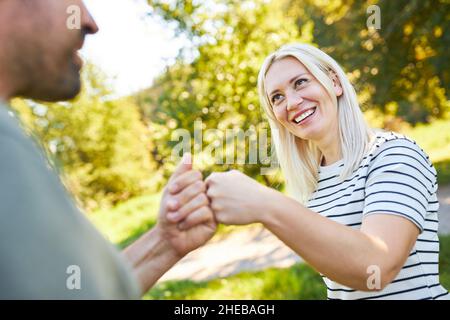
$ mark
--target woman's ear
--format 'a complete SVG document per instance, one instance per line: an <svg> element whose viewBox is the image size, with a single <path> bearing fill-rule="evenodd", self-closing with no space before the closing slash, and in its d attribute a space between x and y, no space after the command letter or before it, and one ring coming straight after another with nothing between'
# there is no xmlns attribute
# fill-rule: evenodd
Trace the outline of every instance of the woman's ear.
<svg viewBox="0 0 450 320"><path fill-rule="evenodd" d="M335 93L337 97L340 97L342 95L343 91L342 86L336 73L332 70L329 71L329 72L331 80L332 80L333 84L333 88Z"/></svg>

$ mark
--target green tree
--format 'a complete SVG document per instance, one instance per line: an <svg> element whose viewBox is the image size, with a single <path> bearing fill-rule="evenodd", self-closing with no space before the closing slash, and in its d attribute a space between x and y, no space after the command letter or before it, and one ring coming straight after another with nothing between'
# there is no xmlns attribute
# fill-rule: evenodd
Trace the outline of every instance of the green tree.
<svg viewBox="0 0 450 320"><path fill-rule="evenodd" d="M350 74L366 110L374 107L386 114L398 116L411 123L427 122L450 115L449 87L450 83L450 60L448 54L450 39L449 21L450 17L450 2L446 0L399 0L395 1L383 0L378 1L366 0L336 0L324 1L302 0L290 0L288 13L297 17L297 24L300 28L306 21L314 21L314 42L341 63ZM372 5L376 5L380 8L381 29L368 28L366 22L374 12L366 10Z"/></svg>
<svg viewBox="0 0 450 320"><path fill-rule="evenodd" d="M236 43L242 43L243 38L253 42L246 47L257 46L268 43L265 48L273 49L270 33L267 35L264 28L268 25L276 26L280 34L299 34L331 55L342 65L355 85L364 110L373 109L392 116L400 117L411 123L428 122L434 119L450 116L449 88L450 80L450 60L447 53L450 42L450 2L446 0L400 0L396 1L382 0L331 0L327 1L307 0L285 0L249 1L213 0L202 2L187 0L177 0L169 2L161 0L148 0L149 4L167 21L174 22L178 32L191 38L193 45L198 48L199 60L207 61L205 57L212 54L229 55L226 59L236 62L234 47L224 48L221 41L223 33L219 30L233 30L229 35ZM381 29L368 29L366 20L374 13L366 11L372 5L377 5L380 9ZM241 8L254 8L256 12L263 12L265 7L277 10L268 15L253 14L243 20L240 17ZM254 53L239 46L240 53L248 55L247 59L253 61ZM257 23L246 25L252 27L250 34L256 37L248 36L248 29L243 21L251 21L252 17L257 19ZM282 38L280 43L291 42L305 38L292 37ZM216 65L212 64L209 73L213 73Z"/></svg>
<svg viewBox="0 0 450 320"><path fill-rule="evenodd" d="M171 140L171 133L178 128L188 129L193 134L195 120L201 120L206 129L218 128L223 134L227 130L240 129L244 132L268 130L259 101L257 93L257 75L263 59L271 52L283 44L296 41L312 42L312 24L306 24L299 30L293 18L283 16L285 2L251 1L209 1L202 6L196 6L188 1L181 1L171 6L159 1L150 1L157 11L167 19L178 22L179 32L183 32L197 44L187 52L182 52L177 63L169 68L155 83L154 87L142 95L147 97L147 108L152 111L148 113L154 123L161 125L167 124L169 128L158 140L159 152L167 158L175 145ZM253 165L232 164L216 165L205 161L202 166L207 171L216 170L239 169L268 183L273 182L266 176L259 176L260 163ZM239 149L246 148L247 156L251 144L247 139L245 144L235 142L237 149L223 147L223 160L230 153L235 155L236 163ZM226 142L219 132L218 136L204 136L203 147L211 146L214 141ZM226 146L233 145L230 140Z"/></svg>
<svg viewBox="0 0 450 320"><path fill-rule="evenodd" d="M111 92L105 84L105 77L92 65L88 64L83 71L83 91L74 101L63 103L40 103L31 101L15 100L13 104L27 126L38 138L64 176L64 180L68 188L81 202L86 209L91 209L112 204L143 193L144 191L155 190L151 174L154 167L150 156L151 142L148 130L142 121L139 109L130 98L112 99Z"/></svg>

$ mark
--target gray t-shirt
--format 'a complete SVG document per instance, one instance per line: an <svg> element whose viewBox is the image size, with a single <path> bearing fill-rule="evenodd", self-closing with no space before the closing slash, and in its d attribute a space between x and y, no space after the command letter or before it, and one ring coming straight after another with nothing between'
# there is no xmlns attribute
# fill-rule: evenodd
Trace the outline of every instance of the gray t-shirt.
<svg viewBox="0 0 450 320"><path fill-rule="evenodd" d="M8 107L0 102L0 299L139 299L138 286L129 266L117 249L103 238L76 207L72 198L68 195L55 172L51 169L42 152L33 140L25 134L18 121Z"/></svg>

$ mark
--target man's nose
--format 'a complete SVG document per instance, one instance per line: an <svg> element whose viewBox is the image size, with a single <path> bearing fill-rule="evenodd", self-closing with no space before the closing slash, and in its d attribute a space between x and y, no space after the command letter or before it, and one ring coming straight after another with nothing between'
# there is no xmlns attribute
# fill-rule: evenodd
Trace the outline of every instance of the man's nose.
<svg viewBox="0 0 450 320"><path fill-rule="evenodd" d="M86 7L84 3L82 3L82 28L89 34L94 34L98 32L99 28L94 19Z"/></svg>
<svg viewBox="0 0 450 320"><path fill-rule="evenodd" d="M291 91L286 93L287 105L287 111L289 111L295 109L303 102L303 98L301 96L299 92Z"/></svg>

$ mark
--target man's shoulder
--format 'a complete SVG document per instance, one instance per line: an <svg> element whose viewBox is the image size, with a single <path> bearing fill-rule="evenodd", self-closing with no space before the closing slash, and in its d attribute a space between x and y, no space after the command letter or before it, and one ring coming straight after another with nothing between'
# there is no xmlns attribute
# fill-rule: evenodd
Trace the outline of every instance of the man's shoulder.
<svg viewBox="0 0 450 320"><path fill-rule="evenodd" d="M0 243L0 254L2 258L2 265L0 269L0 298L124 298L137 297L137 286L116 249L108 243L81 213L61 183L56 174L47 164L44 154L23 131L19 120L1 105L0 116L0 232L2 239ZM83 290L66 290L67 267L74 264L78 265L83 275Z"/></svg>
<svg viewBox="0 0 450 320"><path fill-rule="evenodd" d="M7 140L14 141L17 143L25 142L27 139L25 134L21 126L21 124L17 114L9 107L1 102L0 103L0 137L3 141Z"/></svg>
<svg viewBox="0 0 450 320"><path fill-rule="evenodd" d="M36 141L27 133L25 128L22 125L18 116L10 109L4 105L0 105L0 170L4 172L5 167L8 163L18 170L23 167L33 165L33 167L48 170L48 162L44 154L40 149ZM12 174L10 171L8 174Z"/></svg>

